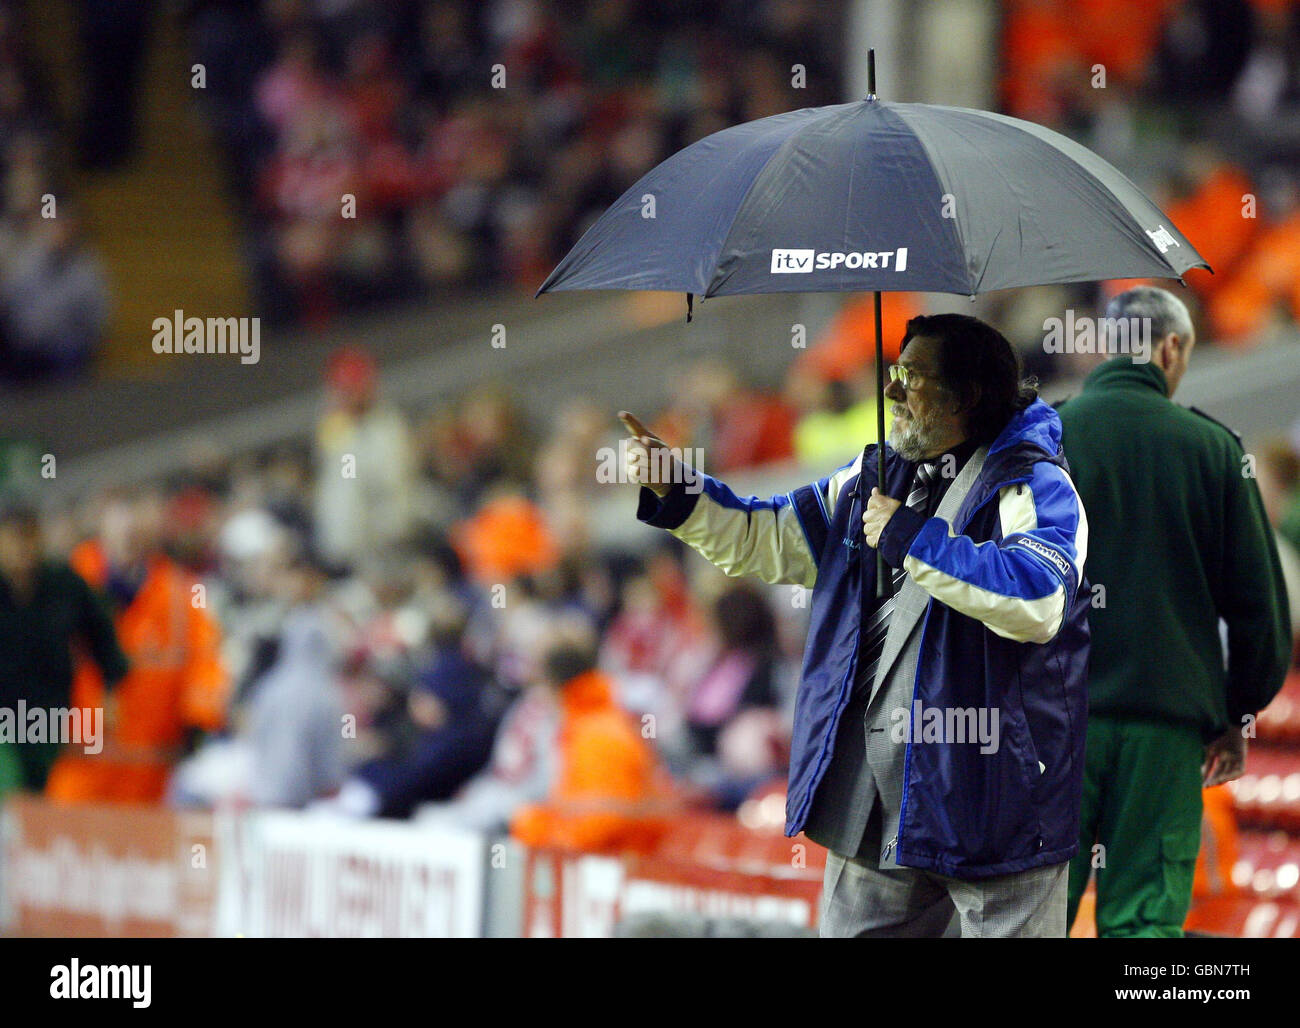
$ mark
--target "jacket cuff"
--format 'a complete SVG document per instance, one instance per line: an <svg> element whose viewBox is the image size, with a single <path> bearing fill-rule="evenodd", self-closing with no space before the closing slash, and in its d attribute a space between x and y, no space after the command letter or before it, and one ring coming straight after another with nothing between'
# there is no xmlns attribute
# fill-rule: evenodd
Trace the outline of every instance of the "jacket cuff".
<svg viewBox="0 0 1300 1028"><path fill-rule="evenodd" d="M667 494L661 498L645 485L640 488L637 516L639 520L651 526L671 530L678 528L692 513L700 495L698 491L689 493L683 483L674 483Z"/></svg>
<svg viewBox="0 0 1300 1028"><path fill-rule="evenodd" d="M906 506L900 506L894 513L880 535L878 549L887 564L893 568L900 568L915 538L928 519L918 512Z"/></svg>

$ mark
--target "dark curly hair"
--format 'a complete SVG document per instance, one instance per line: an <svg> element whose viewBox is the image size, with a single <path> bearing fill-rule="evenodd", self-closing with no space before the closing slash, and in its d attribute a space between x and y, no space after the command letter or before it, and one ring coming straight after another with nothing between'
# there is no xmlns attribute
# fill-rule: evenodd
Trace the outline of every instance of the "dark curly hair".
<svg viewBox="0 0 1300 1028"><path fill-rule="evenodd" d="M998 330L974 317L957 314L915 316L907 322L902 346L917 335L935 339L939 343L938 360L941 385L966 411L969 437L979 443L991 443L1014 415L1028 407L1038 397L1035 378L1022 379L1022 364L1012 345Z"/></svg>

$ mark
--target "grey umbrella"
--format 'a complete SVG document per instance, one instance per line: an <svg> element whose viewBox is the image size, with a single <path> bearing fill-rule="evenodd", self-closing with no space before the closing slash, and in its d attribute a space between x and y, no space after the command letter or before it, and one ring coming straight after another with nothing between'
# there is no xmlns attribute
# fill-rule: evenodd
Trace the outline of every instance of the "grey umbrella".
<svg viewBox="0 0 1300 1028"><path fill-rule="evenodd" d="M686 292L689 318L693 296L780 292L874 291L876 299L877 426L880 445L884 442L884 377L879 292L884 291L979 293L1024 286L1134 277L1181 277L1189 267L1210 267L1168 218L1126 176L1090 150L1040 125L994 113L944 106L884 102L874 95L874 55L869 55L870 96L860 102L797 110L724 129L692 144L657 166L624 193L589 229L537 290L633 289Z"/></svg>

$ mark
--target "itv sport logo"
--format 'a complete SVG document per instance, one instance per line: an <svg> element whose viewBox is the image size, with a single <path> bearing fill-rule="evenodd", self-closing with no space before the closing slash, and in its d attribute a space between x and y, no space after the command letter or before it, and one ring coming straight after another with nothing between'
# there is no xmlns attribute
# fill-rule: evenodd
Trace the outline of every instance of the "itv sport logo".
<svg viewBox="0 0 1300 1028"><path fill-rule="evenodd" d="M771 274L794 274L811 273L815 270L862 269L892 270L898 272L906 271L908 258L908 247L901 247L894 250L878 251L817 251L813 249L774 248L771 252Z"/></svg>

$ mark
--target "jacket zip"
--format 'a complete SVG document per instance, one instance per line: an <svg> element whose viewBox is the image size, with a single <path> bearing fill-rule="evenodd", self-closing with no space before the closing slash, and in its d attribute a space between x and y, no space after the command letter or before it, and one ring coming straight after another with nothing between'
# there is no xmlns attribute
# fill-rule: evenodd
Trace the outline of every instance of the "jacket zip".
<svg viewBox="0 0 1300 1028"><path fill-rule="evenodd" d="M860 543L856 546L852 543L853 525L857 519L857 505L861 495L862 477L866 470L866 450L864 449L862 463L859 467L858 478L852 493L847 534L843 542L853 549L857 549L860 566L859 576L863 573L861 569L863 559ZM853 657L837 694L836 707L845 699L845 684L849 685L851 692L852 682L856 675L861 633L861 617L859 616L855 630L855 640ZM821 768L826 756L827 747L832 744L839 723L837 719L826 735L818 757L818 767ZM815 786L810 783L806 791L799 815L800 821L805 820L813 798ZM861 598L861 577L858 590ZM816 780L820 783L820 775L815 775Z"/></svg>

